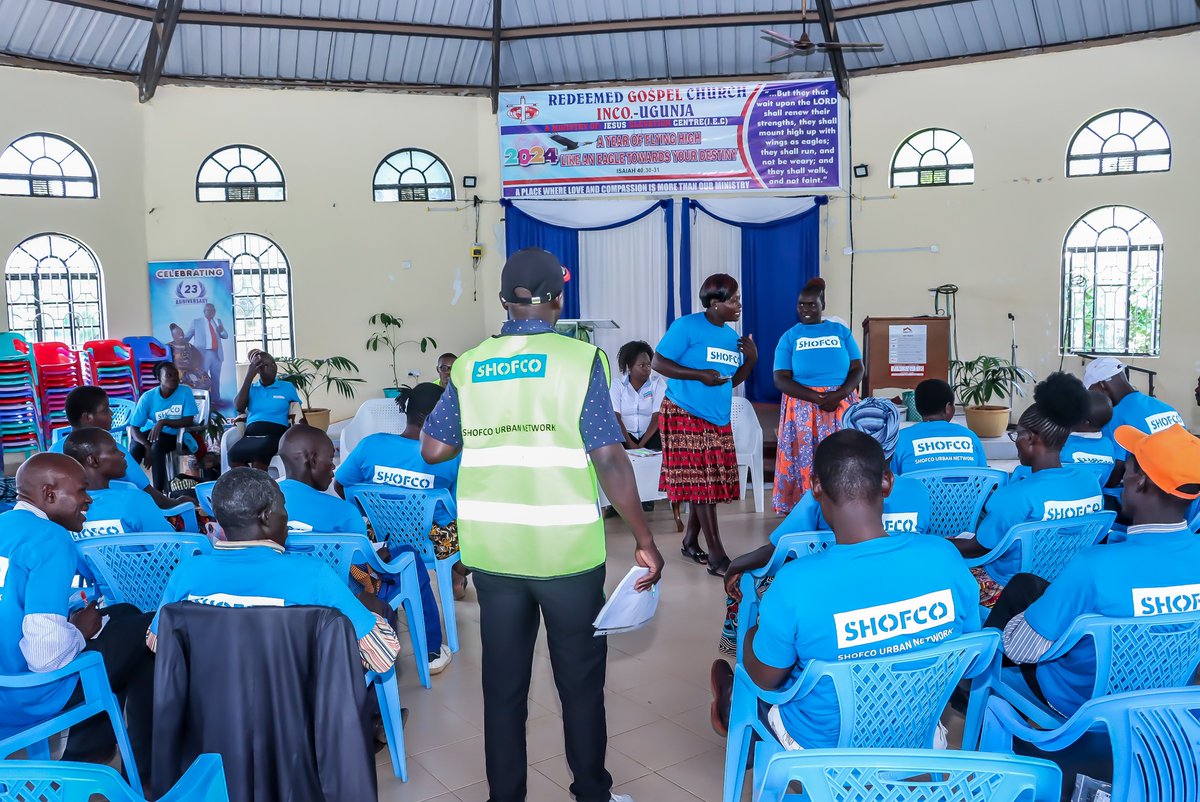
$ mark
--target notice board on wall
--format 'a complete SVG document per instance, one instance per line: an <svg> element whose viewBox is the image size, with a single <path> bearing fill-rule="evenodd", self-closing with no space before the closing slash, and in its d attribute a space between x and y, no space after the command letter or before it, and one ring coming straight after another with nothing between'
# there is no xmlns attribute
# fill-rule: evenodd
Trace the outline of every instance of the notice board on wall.
<svg viewBox="0 0 1200 802"><path fill-rule="evenodd" d="M925 379L934 378L949 381L949 317L870 317L863 320L863 353L865 370L863 384L863 396L869 396L874 391L887 388L912 389Z"/></svg>

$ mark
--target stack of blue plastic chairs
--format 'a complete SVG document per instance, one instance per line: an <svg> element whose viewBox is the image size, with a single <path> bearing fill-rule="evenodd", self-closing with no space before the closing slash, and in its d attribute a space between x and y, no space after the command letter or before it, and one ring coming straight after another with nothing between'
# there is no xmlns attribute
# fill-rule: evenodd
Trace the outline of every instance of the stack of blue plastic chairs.
<svg viewBox="0 0 1200 802"><path fill-rule="evenodd" d="M105 390L110 398L124 398L135 402L140 394L139 386L134 367L134 359L130 347L118 340L95 340L86 342L84 346L90 353L93 383Z"/></svg>
<svg viewBox="0 0 1200 802"><path fill-rule="evenodd" d="M22 336L14 332L0 333L0 443L5 451L23 452L31 454L41 450L43 443L40 416L37 401L37 372L30 343Z"/></svg>
<svg viewBox="0 0 1200 802"><path fill-rule="evenodd" d="M160 362L172 359L170 349L155 337L149 336L132 336L123 338L122 342L131 350L133 357L135 374L140 394L157 386L158 382L154 372L155 366Z"/></svg>
<svg viewBox="0 0 1200 802"><path fill-rule="evenodd" d="M87 370L86 353L73 350L66 343L50 341L34 343L33 348L38 379L38 395L42 419L44 440L48 443L54 442L54 430L70 428L65 409L66 397L72 389L84 385L91 373Z"/></svg>

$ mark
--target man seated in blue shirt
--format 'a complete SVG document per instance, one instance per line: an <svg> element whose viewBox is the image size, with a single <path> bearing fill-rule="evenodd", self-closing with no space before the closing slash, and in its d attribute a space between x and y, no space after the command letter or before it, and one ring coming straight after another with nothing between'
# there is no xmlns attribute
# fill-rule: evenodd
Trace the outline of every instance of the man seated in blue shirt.
<svg viewBox="0 0 1200 802"><path fill-rule="evenodd" d="M1136 390L1127 379L1127 367L1114 357L1102 357L1090 361L1085 369L1083 382L1088 389L1102 392L1110 398L1113 408L1111 419L1102 431L1113 447L1115 456L1115 468L1108 484L1109 488L1119 486L1123 473L1123 462L1127 454L1116 440L1115 432L1120 426L1129 425L1145 433L1153 433L1174 425L1185 426L1182 416L1174 409L1160 400Z"/></svg>
<svg viewBox="0 0 1200 802"><path fill-rule="evenodd" d="M902 429L891 462L892 473L899 475L918 470L972 467L987 467L987 461L981 441L969 428L952 422L955 412L954 390L944 380L930 379L922 382L915 388L914 399L917 411L922 416L922 422Z"/></svg>
<svg viewBox="0 0 1200 802"><path fill-rule="evenodd" d="M1200 574L1200 538L1189 531L1184 518L1191 503L1200 497L1200 441L1178 425L1147 435L1128 425L1115 432L1118 444L1127 452L1123 479L1122 514L1131 521L1126 540L1086 549L1074 558L1060 576L1051 583L1031 574L1018 574L1007 584L985 625L1003 630L1004 653L1008 660L1021 665L1025 679L1034 693L1066 717L1072 714L1091 697L1095 679L1095 649L1084 640L1061 658L1045 663L1038 662L1080 615L1095 614L1113 617L1138 617L1195 611L1196 582Z"/></svg>
<svg viewBox="0 0 1200 802"><path fill-rule="evenodd" d="M108 396L104 389L100 387L88 385L74 388L68 394L65 400L65 412L72 429L95 427L108 431L112 428L113 416ZM131 484L147 493L159 508L166 509L176 506L178 502L174 502L152 486L144 469L128 452L126 448L118 443L118 447L124 456L126 463L126 473L118 479ZM65 438L52 444L48 450L52 452L63 453Z"/></svg>
<svg viewBox="0 0 1200 802"><path fill-rule="evenodd" d="M935 645L947 638L979 630L976 584L953 547L941 538L907 534L888 535L882 524L883 500L893 481L883 451L874 438L846 428L821 441L814 454L813 492L834 532L836 543L824 552L791 561L781 569L763 597L758 624L747 633L743 649L743 662L752 679L762 688L776 690L795 677L795 671L814 659L837 661ZM766 720L786 749L834 747L839 738L839 712L834 689L822 686L803 699L770 709ZM718 659L711 670L714 698L711 714L714 729L727 735L732 672L727 662ZM871 624L883 612L905 624L885 630Z"/></svg>
<svg viewBox="0 0 1200 802"><path fill-rule="evenodd" d="M32 455L16 472L18 502L14 509L0 515L0 581L4 591L0 599L0 674L45 673L64 667L85 650L101 654L108 680L125 712L126 724L136 761L144 768L150 765L152 702L154 670L153 655L146 649L142 636L151 617L131 605L119 604L98 609L99 598L91 591L71 591L78 563L71 535L82 528L91 500L85 485L85 473L79 464L63 454ZM64 679L46 686L27 689L0 689L0 705L5 725L26 727L83 701L83 694L75 679ZM64 760L106 763L116 754L116 740L107 716L95 716L71 727ZM87 604L72 613L72 597Z"/></svg>
<svg viewBox="0 0 1200 802"><path fill-rule="evenodd" d="M142 394L138 400L128 428L132 443L130 452L138 462L150 460L153 484L160 491L166 488L167 480L167 460L173 458L181 430L193 425L198 409L192 388L181 385L179 371L173 363L164 360L155 366L155 375L160 383L158 387Z"/></svg>
<svg viewBox="0 0 1200 802"><path fill-rule="evenodd" d="M362 514L356 505L327 492L334 478L333 443L325 431L303 424L290 427L280 440L278 453L284 463L287 478L279 483L289 515L288 528L290 532L344 533L367 534L367 526ZM431 587L428 574L418 555L417 573L425 616L425 624L430 672L435 675L444 670L452 659L450 649L444 645L436 600ZM379 551L383 560L391 557L385 547ZM362 570L364 581L371 582L364 568L355 567L355 571ZM384 594L393 590L385 585Z"/></svg>
<svg viewBox="0 0 1200 802"><path fill-rule="evenodd" d="M288 530L288 513L281 489L266 473L250 468L233 468L219 479L212 491L213 511L226 539L215 544L213 554L192 557L180 563L170 577L160 606L180 601L231 607L312 605L332 607L347 616L355 631L363 664L370 671L386 672L394 663L400 647L394 631L385 619L388 609L379 599L366 591L356 596L323 560L284 556ZM156 613L145 638L151 649L156 647L158 617Z"/></svg>
<svg viewBox="0 0 1200 802"><path fill-rule="evenodd" d="M1088 394L1080 381L1070 374L1056 372L1038 384L1034 392L1034 403L1020 416L1014 438L1021 464L1031 469L1032 476L997 489L985 504L985 516L974 535L967 533L951 541L966 558L982 557L996 547L1012 527L1025 522L1062 520L1100 512L1104 507L1102 491L1094 473L1075 466L1061 464L1061 450L1072 430L1086 419L1090 406ZM973 571L979 583L979 605L991 607L1008 581L1019 571L1021 560L1020 545L1014 545Z"/></svg>
<svg viewBox="0 0 1200 802"><path fill-rule="evenodd" d="M64 439L64 454L78 462L84 469L86 486L92 499L80 537L140 532L165 533L174 531L161 512L148 495L120 481L125 472L125 458L110 433L100 428L82 428L74 431Z"/></svg>

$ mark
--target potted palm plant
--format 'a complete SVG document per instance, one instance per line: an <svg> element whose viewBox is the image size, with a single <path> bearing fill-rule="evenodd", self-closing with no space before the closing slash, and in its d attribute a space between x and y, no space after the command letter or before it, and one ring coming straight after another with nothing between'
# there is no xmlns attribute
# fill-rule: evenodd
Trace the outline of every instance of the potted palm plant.
<svg viewBox="0 0 1200 802"><path fill-rule="evenodd" d="M981 356L969 361L954 361L951 366L954 389L965 410L967 426L981 438L1001 436L1006 431L1010 416L1010 406L992 405L991 401L1017 395L1024 396L1022 385L1033 378L1031 373L1008 360L992 356Z"/></svg>
<svg viewBox="0 0 1200 802"><path fill-rule="evenodd" d="M405 321L401 318L385 312L372 315L369 319L369 324L379 327L366 342L366 349L376 352L385 349L390 351L393 376L393 387L383 389L385 397L393 399L399 392L400 383L398 372L396 354L401 347L408 344L417 344L422 354L438 346L433 337L422 337L418 339L402 339L401 330Z"/></svg>
<svg viewBox="0 0 1200 802"><path fill-rule="evenodd" d="M278 360L279 378L293 384L304 399L303 413L308 424L326 431L330 421L330 409L313 407L312 395L317 389L334 390L343 397L353 399L356 391L355 385L365 380L343 374L358 373L359 367L348 358L337 356L322 358L311 358L295 357Z"/></svg>

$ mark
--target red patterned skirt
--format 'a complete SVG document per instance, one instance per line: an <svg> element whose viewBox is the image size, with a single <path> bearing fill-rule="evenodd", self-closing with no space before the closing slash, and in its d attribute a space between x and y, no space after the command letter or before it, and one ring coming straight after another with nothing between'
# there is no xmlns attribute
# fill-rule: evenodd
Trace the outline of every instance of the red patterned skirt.
<svg viewBox="0 0 1200 802"><path fill-rule="evenodd" d="M730 424L719 426L688 413L668 399L663 399L659 413L659 420L663 449L663 457L660 490L666 492L670 501L708 504L731 502L741 497L735 446Z"/></svg>

